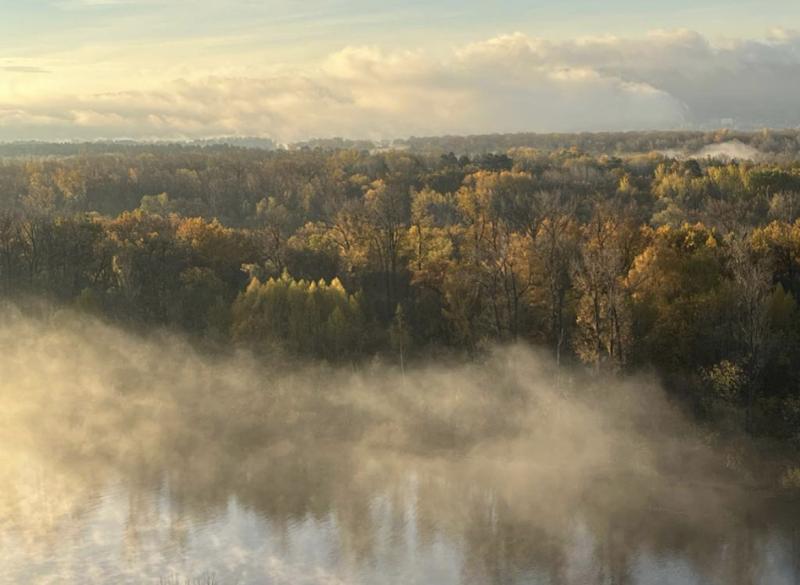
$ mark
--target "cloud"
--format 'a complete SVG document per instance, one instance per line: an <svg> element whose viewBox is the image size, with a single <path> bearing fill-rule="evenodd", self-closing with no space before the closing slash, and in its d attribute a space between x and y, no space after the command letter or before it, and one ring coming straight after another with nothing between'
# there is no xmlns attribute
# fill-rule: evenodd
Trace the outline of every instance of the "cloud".
<svg viewBox="0 0 800 585"><path fill-rule="evenodd" d="M695 31L655 31L642 38L598 37L561 41L533 38L516 32L456 48L442 58L422 51L388 51L373 47L347 47L310 66L248 76L208 75L176 80L153 80L157 87L94 93L58 95L54 92L0 100L0 139L33 138L171 138L222 135L266 135L284 141L330 136L380 138L429 134L531 131L590 131L717 126L731 118L740 127L800 125L795 96L800 95L800 33L776 28L764 40L740 39L715 44Z"/></svg>
<svg viewBox="0 0 800 585"><path fill-rule="evenodd" d="M800 34L794 31L776 29L764 40L741 39L715 45L698 33L686 30L650 32L645 39L595 38L555 43L529 38L519 34L500 37L470 46L461 52L461 58L469 60L484 59L490 63L500 61L511 63L517 66L575 68L592 71L604 78L614 77L633 83L640 83L663 92L686 106L686 122L693 125L712 125L727 117L744 126L793 126L800 123L800 116L794 103L800 89Z"/></svg>
<svg viewBox="0 0 800 585"><path fill-rule="evenodd" d="M99 7L106 7L125 6L146 3L156 3L151 0L61 0L53 3L55 6L64 10L72 10L89 9Z"/></svg>
<svg viewBox="0 0 800 585"><path fill-rule="evenodd" d="M0 66L0 71L10 73L37 74L45 74L50 73L50 71L41 67L31 66L11 65L13 66Z"/></svg>

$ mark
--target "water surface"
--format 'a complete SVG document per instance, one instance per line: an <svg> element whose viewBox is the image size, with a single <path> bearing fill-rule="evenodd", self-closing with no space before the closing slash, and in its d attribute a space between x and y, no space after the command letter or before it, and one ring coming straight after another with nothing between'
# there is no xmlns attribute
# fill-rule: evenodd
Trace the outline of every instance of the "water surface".
<svg viewBox="0 0 800 585"><path fill-rule="evenodd" d="M789 492L768 488L737 441L716 439L681 416L650 380L583 380L553 371L547 360L525 348L502 349L476 364L429 364L404 371L381 364L341 367L266 361L249 355L208 356L172 337L141 339L108 326L70 317L44 322L15 315L0 325L0 584L155 584L187 579L220 584L399 584L800 584L800 506Z"/></svg>

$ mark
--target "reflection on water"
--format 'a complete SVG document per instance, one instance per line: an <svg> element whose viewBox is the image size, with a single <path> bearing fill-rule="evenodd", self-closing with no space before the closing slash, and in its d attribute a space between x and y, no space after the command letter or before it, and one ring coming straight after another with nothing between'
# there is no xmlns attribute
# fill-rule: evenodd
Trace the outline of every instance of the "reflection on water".
<svg viewBox="0 0 800 585"><path fill-rule="evenodd" d="M245 356L209 359L172 340L138 340L99 324L30 322L18 316L0 325L0 507L0 584L140 584L212 574L217 584L406 584L655 583L800 584L800 506L785 495L762 488L756 473L728 463L737 457L702 439L643 382L622 386L576 384L553 391L552 371L526 349L504 350L482 365L428 367L404 374L377 365L358 372L317 367L268 369Z"/></svg>
<svg viewBox="0 0 800 585"><path fill-rule="evenodd" d="M534 470L528 483L518 460L493 460L492 466L516 468L513 480L501 473L493 477L481 473L487 461L402 456L343 446L296 451L285 446L285 453L250 458L243 453L241 470L219 461L219 476L208 470L194 477L190 467L156 470L144 465L139 471L93 476L51 465L31 452L25 458L26 471L16 475L17 487L3 493L3 522L0 528L0 583L158 583L163 576L213 573L219 583L477 583L797 583L800 578L800 525L797 507L764 497L745 498L719 486L694 486L698 497L719 502L707 511L661 508L657 497L651 501L610 494L608 478L598 478L565 507L543 510ZM629 478L631 489L639 489L635 478Z"/></svg>

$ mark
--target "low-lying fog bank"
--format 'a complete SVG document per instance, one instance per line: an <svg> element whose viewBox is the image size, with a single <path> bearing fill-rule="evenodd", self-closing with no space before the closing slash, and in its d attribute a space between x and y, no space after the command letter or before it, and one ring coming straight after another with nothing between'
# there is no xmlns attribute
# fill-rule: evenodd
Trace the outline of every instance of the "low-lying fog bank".
<svg viewBox="0 0 800 585"><path fill-rule="evenodd" d="M788 514L784 495L768 489L767 466L752 468L743 442L730 442L723 452L708 431L700 431L671 406L652 379L599 379L557 370L549 359L524 346L498 348L477 363L420 364L406 370L376 362L357 369L296 362L260 361L245 353L217 357L201 354L180 338L164 334L144 338L66 311L38 320L7 307L0 310L0 573L31 582L72 582L85 563L99 562L104 568L84 582L103 582L112 573L120 583L150 582L165 571L211 572L248 584L266 578L243 560L251 550L218 537L216 548L187 565L165 560L163 550L192 551L194 534L226 530L238 514L251 514L288 539L309 522L337 543L324 579L286 571L268 573L268 582L382 582L363 569L406 559L409 538L428 553L439 539L458 550L463 582L512 582L527 569L543 572L551 582L593 581L599 571L613 579L629 573L642 554L682 556L694 568L729 580L742 572L727 564L732 549L748 574L759 575L764 544L777 536L799 544L795 509ZM96 550L87 558L54 553L90 525ZM123 537L95 519L95 514L120 498L125 511ZM581 575L572 574L577 530L593 560ZM121 538L125 554L117 567L102 547ZM168 526L155 542L155 526ZM402 572L384 582L404 582ZM289 562L277 544L279 562Z"/></svg>

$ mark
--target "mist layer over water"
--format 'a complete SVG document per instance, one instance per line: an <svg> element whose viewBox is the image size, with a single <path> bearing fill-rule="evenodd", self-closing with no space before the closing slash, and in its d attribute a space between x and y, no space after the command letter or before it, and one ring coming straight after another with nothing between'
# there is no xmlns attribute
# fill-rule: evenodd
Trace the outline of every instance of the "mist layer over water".
<svg viewBox="0 0 800 585"><path fill-rule="evenodd" d="M720 452L669 405L651 380L604 380L556 371L548 360L521 346L499 348L478 364L424 364L406 371L376 363L354 369L256 359L247 354L208 356L167 334L142 338L68 312L34 319L6 307L0 317L0 583L159 583L163 578L213 575L218 584L549 583L793 583L800 579L800 509L757 485L757 476L737 464L737 452Z"/></svg>

